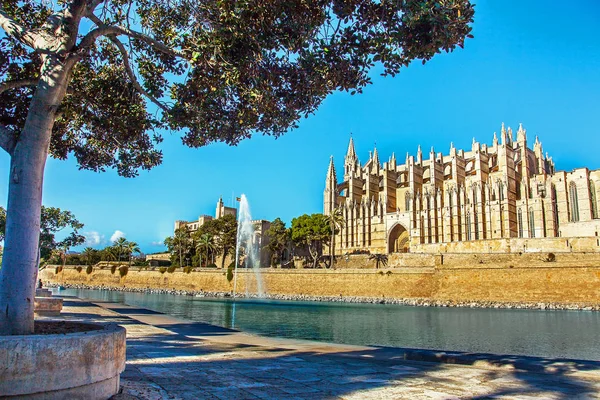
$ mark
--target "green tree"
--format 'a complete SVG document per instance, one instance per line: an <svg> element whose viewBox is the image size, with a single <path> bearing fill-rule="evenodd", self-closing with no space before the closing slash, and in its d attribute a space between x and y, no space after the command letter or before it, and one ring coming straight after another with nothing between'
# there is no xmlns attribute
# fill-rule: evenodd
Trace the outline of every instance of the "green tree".
<svg viewBox="0 0 600 400"><path fill-rule="evenodd" d="M201 235L207 233L213 236L215 247L215 252L218 252L222 257L221 264L221 268L224 268L225 264L225 259L227 255L234 255L237 238L237 221L233 215L226 215L220 218L208 221L198 228L198 234Z"/></svg>
<svg viewBox="0 0 600 400"><path fill-rule="evenodd" d="M129 267L131 267L132 258L134 253L140 254L141 252L140 248L136 242L135 242L130 241L126 243L125 251L126 249L126 254L128 254L129 263Z"/></svg>
<svg viewBox="0 0 600 400"><path fill-rule="evenodd" d="M202 254L203 249L205 252L205 261L207 265L209 262L209 253L213 252L216 248L214 241L214 237L209 233L203 233L197 236L196 245L196 250L198 254ZM201 267L201 260L200 265Z"/></svg>
<svg viewBox="0 0 600 400"><path fill-rule="evenodd" d="M164 243L167 247L172 256L172 259L178 260L179 266L183 266L183 260L188 254L188 253L192 248L192 241L191 236L189 231L186 227L182 227L175 230L174 235L165 239Z"/></svg>
<svg viewBox="0 0 600 400"><path fill-rule="evenodd" d="M83 251L83 256L86 261L86 265L90 266L96 263L98 258L98 251L90 247L86 247Z"/></svg>
<svg viewBox="0 0 600 400"><path fill-rule="evenodd" d="M234 255L237 241L237 221L233 215L226 215L216 220L219 234L218 235L218 241L222 257L221 264L221 268L225 268L225 259L227 255Z"/></svg>
<svg viewBox="0 0 600 400"><path fill-rule="evenodd" d="M119 237L113 242L113 246L115 249L117 253L117 261L121 261L122 260L122 256L126 254L127 252L128 240L124 237Z"/></svg>
<svg viewBox="0 0 600 400"><path fill-rule="evenodd" d="M85 226L78 221L72 212L53 207L46 207L42 206L41 210L40 233L39 245L41 258L45 258L49 256L52 250L56 248L62 248L66 251L72 247L79 245L85 242L85 237L78 232ZM71 230L65 238L57 242L54 235L66 229Z"/></svg>
<svg viewBox="0 0 600 400"><path fill-rule="evenodd" d="M312 259L313 268L317 267L319 258L323 242L329 238L330 234L330 228L323 214L315 214L309 215L305 214L292 220L291 235L293 242L297 245L305 247L308 251Z"/></svg>
<svg viewBox="0 0 600 400"><path fill-rule="evenodd" d="M84 243L85 237L78 232L85 226L78 221L72 212L67 210L62 210L59 208L42 206L39 227L40 225L38 257L44 259L48 259L51 255L52 251L56 249L62 249L66 253L70 248L78 245ZM0 241L4 239L6 224L6 213L4 208L0 206ZM71 230L65 238L59 241L56 240L56 234L66 229Z"/></svg>
<svg viewBox="0 0 600 400"><path fill-rule="evenodd" d="M81 168L99 171L114 167L122 176L134 176L139 169L149 169L161 163L159 127L183 132L183 143L195 147L218 141L235 144L257 131L277 136L296 126L299 119L314 112L326 96L336 90L359 92L370 82L369 71L378 61L384 75L393 75L416 59L425 62L441 51L450 51L463 44L471 29L474 11L468 0L426 1L281 1L267 2L256 0L194 2L179 0L169 3L151 1L77 0L54 1L28 0L6 0L0 7L0 26L4 31L0 53L0 105L0 145L11 157L4 261L0 279L0 333L24 334L33 332L33 304L30 300L34 294L44 168L48 154L64 160L72 153Z"/></svg>
<svg viewBox="0 0 600 400"><path fill-rule="evenodd" d="M100 251L101 255L101 260L104 261L116 261L118 257L118 249L117 249L113 246L108 246L106 247Z"/></svg>
<svg viewBox="0 0 600 400"><path fill-rule="evenodd" d="M290 241L290 231L286 229L285 224L280 218L276 218L276 219L272 221L270 226L266 233L269 240L267 247L275 257L277 262L283 262L283 253L285 249Z"/></svg>
<svg viewBox="0 0 600 400"><path fill-rule="evenodd" d="M369 260L374 260L376 263L376 269L379 269L380 263L383 267L387 266L388 260L388 255L384 254L372 254L369 256Z"/></svg>
<svg viewBox="0 0 600 400"><path fill-rule="evenodd" d="M343 227L345 223L344 217L340 208L335 208L330 214L325 216L325 220L329 225L331 233L330 242L330 267L334 267L335 253L335 235L341 227Z"/></svg>

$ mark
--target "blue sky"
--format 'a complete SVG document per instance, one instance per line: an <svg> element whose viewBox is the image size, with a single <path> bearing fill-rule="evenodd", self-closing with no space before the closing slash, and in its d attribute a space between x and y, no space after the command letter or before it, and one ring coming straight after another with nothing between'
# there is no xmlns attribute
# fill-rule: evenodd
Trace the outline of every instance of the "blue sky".
<svg viewBox="0 0 600 400"><path fill-rule="evenodd" d="M271 220L280 216L285 222L304 213L322 212L322 198L329 157L333 154L339 178L349 137L352 131L359 157L364 164L376 141L381 160L387 160L393 151L402 162L407 152L415 153L420 143L425 153L432 147L447 154L451 141L458 148L469 148L472 138L489 143L502 122L515 128L522 122L531 140L537 135L560 171L580 167L599 168L600 129L600 1L563 2L503 0L477 2L473 38L467 41L465 49L437 56L424 66L417 62L394 78L382 78L374 71L374 83L361 95L335 94L327 98L316 114L302 121L299 128L278 139L257 136L232 148L218 143L198 150L183 147L178 136L166 133L163 145L164 161L162 165L133 179L120 178L112 171L101 174L78 170L74 161L48 160L44 185L44 204L69 209L82 221L94 247L103 247L118 230L129 239L138 242L144 252L161 251L159 244L171 233L175 219L195 219L202 214L213 214L219 195L229 205L232 195L247 194L255 218ZM9 157L4 152L0 156L0 204L6 205Z"/></svg>

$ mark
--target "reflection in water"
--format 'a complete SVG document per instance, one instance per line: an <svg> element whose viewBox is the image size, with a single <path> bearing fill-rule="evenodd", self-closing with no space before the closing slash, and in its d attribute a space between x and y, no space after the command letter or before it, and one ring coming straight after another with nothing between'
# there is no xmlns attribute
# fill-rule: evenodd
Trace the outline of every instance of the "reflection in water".
<svg viewBox="0 0 600 400"><path fill-rule="evenodd" d="M435 349L503 354L511 354L600 360L600 313L581 311L560 311L416 307L393 305L303 302L236 299L235 303L226 299L212 299L160 294L149 294L86 290L67 290L60 293L77 295L81 297L123 303L146 308L191 320L232 328L235 317L235 328L263 335L314 340L339 343Z"/></svg>

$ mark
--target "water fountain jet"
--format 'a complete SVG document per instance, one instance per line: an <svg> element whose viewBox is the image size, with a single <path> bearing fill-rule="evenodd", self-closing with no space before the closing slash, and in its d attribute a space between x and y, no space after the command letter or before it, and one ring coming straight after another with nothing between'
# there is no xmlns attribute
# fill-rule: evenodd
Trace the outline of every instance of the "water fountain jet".
<svg viewBox="0 0 600 400"><path fill-rule="evenodd" d="M260 271L260 260L257 243L255 241L254 227L252 220L249 204L246 196L242 194L239 201L237 238L236 243L235 258L234 279L233 298L235 302L237 290L237 275L240 257L240 250L243 249L245 253L245 262L246 268L251 267L254 273L256 281L257 297L264 297L264 287ZM247 283L245 288L248 290Z"/></svg>

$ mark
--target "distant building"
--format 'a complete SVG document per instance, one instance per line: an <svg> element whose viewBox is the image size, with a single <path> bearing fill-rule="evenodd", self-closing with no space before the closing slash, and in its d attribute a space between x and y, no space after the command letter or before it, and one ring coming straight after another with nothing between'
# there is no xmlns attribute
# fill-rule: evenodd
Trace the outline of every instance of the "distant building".
<svg viewBox="0 0 600 400"><path fill-rule="evenodd" d="M191 232L195 231L206 222L213 219L213 217L206 215L200 215L197 221L187 221L179 220L175 221L174 230L178 229L185 226ZM233 215L235 219L237 215L237 209L233 207L226 207L223 202L222 196L217 203L215 214L215 219L221 218L226 215Z"/></svg>
<svg viewBox="0 0 600 400"><path fill-rule="evenodd" d="M520 126L513 141L513 131L502 124L499 140L495 132L491 145L481 144L474 139L470 151L458 150L451 144L448 156L431 150L428 158L424 159L420 146L416 156L407 155L404 164L398 164L394 154L382 165L376 148L365 164L360 164L351 138L345 159L343 181L338 183L332 157L328 169L324 194L324 214L329 215L336 209L340 209L345 222L336 239L336 254L365 250L376 253L409 252L438 252L458 242L470 242L469 252L487 251L493 247L484 241L518 238L538 239L553 238L594 237L600 230L599 208L600 170L578 168L571 172L556 171L552 158L543 152L541 143L536 136L532 149L528 145L526 131ZM570 241L547 240L564 250Z"/></svg>
<svg viewBox="0 0 600 400"><path fill-rule="evenodd" d="M261 266L270 266L271 258L271 253L268 248L269 239L266 233L270 226L270 221L264 220L253 220L252 223L254 227L254 237L253 243L257 250L257 254L259 254ZM197 221L190 221L176 220L174 226L174 230L185 227L191 232L198 230L202 225L208 221L213 220L213 217L206 215L200 215ZM219 198L216 208L214 219L218 219L228 215L232 215L237 219L237 209L233 207L228 207L224 205L222 198ZM226 261L226 265L230 262L229 257ZM221 265L218 261L216 265Z"/></svg>

